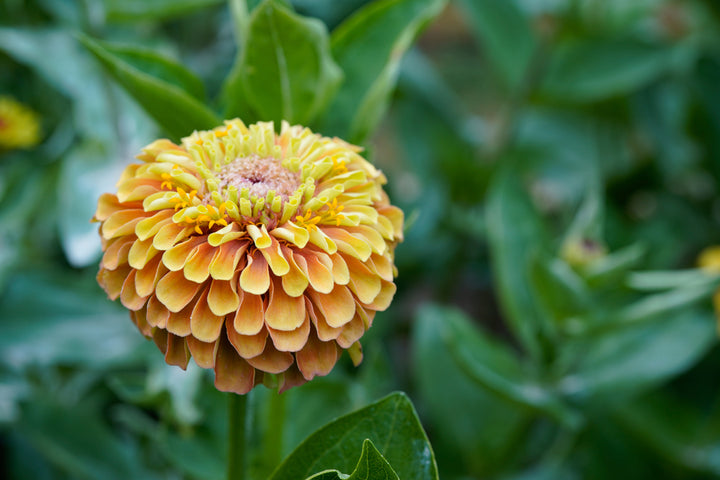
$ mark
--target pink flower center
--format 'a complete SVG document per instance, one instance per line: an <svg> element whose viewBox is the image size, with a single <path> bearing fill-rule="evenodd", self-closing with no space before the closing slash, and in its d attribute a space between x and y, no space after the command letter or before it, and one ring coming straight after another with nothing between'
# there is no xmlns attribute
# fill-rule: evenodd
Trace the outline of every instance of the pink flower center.
<svg viewBox="0 0 720 480"><path fill-rule="evenodd" d="M271 157L260 157L256 155L245 157L240 157L223 167L221 171L216 175L221 189L231 185L238 189L247 188L251 197L264 198L270 190L285 200L297 190L301 183L299 172L292 172L282 166L281 160Z"/></svg>

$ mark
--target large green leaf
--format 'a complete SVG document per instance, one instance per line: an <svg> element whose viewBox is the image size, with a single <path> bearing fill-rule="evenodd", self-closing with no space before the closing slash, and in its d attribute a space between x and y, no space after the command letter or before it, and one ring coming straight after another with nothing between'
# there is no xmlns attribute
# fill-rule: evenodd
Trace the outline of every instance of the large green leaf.
<svg viewBox="0 0 720 480"><path fill-rule="evenodd" d="M224 0L154 0L150 1L142 0L102 0L102 5L104 9L106 17L109 21L125 21L152 20L163 19L187 14L200 9L216 5L222 4Z"/></svg>
<svg viewBox="0 0 720 480"><path fill-rule="evenodd" d="M530 64L534 52L536 48L536 41L528 18L518 5L516 0L461 0L461 4L468 17L480 44L487 57L506 85L512 90L517 89L521 84Z"/></svg>
<svg viewBox="0 0 720 480"><path fill-rule="evenodd" d="M701 359L717 341L715 333L715 320L711 312L695 309L685 310L671 315L666 314L667 318L660 322L592 338L582 347L575 371L562 382L564 393L590 401L602 402L608 399L619 399L639 393L668 379L688 369Z"/></svg>
<svg viewBox="0 0 720 480"><path fill-rule="evenodd" d="M673 64L672 52L667 49L630 40L616 39L593 39L564 44L557 49L550 64L542 87L544 92L555 98L571 101L593 101L617 95L627 94L645 86L668 71Z"/></svg>
<svg viewBox="0 0 720 480"><path fill-rule="evenodd" d="M318 20L299 16L275 0L266 0L252 12L247 25L242 53L232 85L226 88L240 88L247 102L256 114L264 120L273 120L277 123L283 119L292 123L308 124L322 111L336 91L342 78L342 73L331 57L328 33L324 25ZM229 111L229 116L243 116L243 111Z"/></svg>
<svg viewBox="0 0 720 480"><path fill-rule="evenodd" d="M386 110L390 95L394 89L402 57L424 25L436 16L446 4L446 0L377 0L359 10L332 33L332 53L345 74L345 80L320 125L324 134L337 135L360 144L373 130Z"/></svg>
<svg viewBox="0 0 720 480"><path fill-rule="evenodd" d="M102 64L110 74L169 134L177 139L190 134L197 129L208 129L213 128L221 123L220 119L207 107L175 84L166 81L143 72L116 54L109 50L99 42L83 35L79 39Z"/></svg>
<svg viewBox="0 0 720 480"><path fill-rule="evenodd" d="M311 477L307 480L399 480L399 478L390 465L383 457L368 438L363 442L361 456L355 469L350 475L343 474L336 470L322 472Z"/></svg>
<svg viewBox="0 0 720 480"><path fill-rule="evenodd" d="M433 432L434 448L443 474L470 474L474 477L483 478L499 471L505 470L510 459L516 454L516 441L525 435L527 426L534 414L527 409L510 402L479 385L462 370L451 354L447 340L450 323L469 324L468 320L457 310L428 305L424 305L413 325L412 347L414 368L413 375L420 395L418 401L426 415L426 427ZM503 349L492 345L492 351L499 350L498 358L508 354Z"/></svg>
<svg viewBox="0 0 720 480"><path fill-rule="evenodd" d="M541 353L541 344L537 336L548 328L536 305L529 279L529 270L533 256L544 247L546 236L542 222L520 180L510 164L496 173L492 181L488 196L487 219L488 239L495 279L501 305L505 314L505 319L516 336L528 353L537 358Z"/></svg>
<svg viewBox="0 0 720 480"><path fill-rule="evenodd" d="M409 399L403 393L394 393L369 406L335 420L308 437L277 469L271 476L271 480L291 479L302 479L325 470L334 469L341 471L352 471L357 462L357 452L363 442L368 438L376 445L380 453L390 464L400 478L420 480L437 480L437 469L432 450Z"/></svg>

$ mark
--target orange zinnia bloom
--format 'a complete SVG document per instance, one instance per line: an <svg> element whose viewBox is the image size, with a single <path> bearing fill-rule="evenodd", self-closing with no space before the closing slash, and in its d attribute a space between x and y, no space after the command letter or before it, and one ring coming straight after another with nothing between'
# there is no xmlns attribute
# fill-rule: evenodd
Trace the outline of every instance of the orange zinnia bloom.
<svg viewBox="0 0 720 480"><path fill-rule="evenodd" d="M137 157L145 163L128 165L117 186L118 193L101 196L95 218L99 222L104 252L97 280L112 299L119 298L142 333L155 341L169 363L185 368L191 355L199 366L214 369L217 389L244 394L260 383L278 384L281 391L329 372L345 348L356 365L363 359L359 340L370 325L376 312L387 308L395 292L393 254L396 243L402 240L403 213L391 204L382 188L386 177L358 154L361 149L336 138L323 137L300 126L283 125L278 135L270 122L247 126L235 119L213 130L194 133L177 145L166 139L154 141Z"/></svg>

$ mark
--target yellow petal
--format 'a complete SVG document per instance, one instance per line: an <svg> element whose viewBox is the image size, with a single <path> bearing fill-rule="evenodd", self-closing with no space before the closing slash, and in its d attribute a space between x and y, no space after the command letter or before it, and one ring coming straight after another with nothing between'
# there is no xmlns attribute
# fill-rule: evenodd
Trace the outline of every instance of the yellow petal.
<svg viewBox="0 0 720 480"><path fill-rule="evenodd" d="M372 303L364 305L366 308L377 311L383 311L387 309L391 302L397 289L395 284L391 282L387 282L383 280L382 283L382 287L380 292L377 296Z"/></svg>
<svg viewBox="0 0 720 480"><path fill-rule="evenodd" d="M327 227L323 227L324 232L334 241L339 251L357 258L364 262L369 258L372 253L372 247L366 242L357 238L349 233L345 230L340 228Z"/></svg>
<svg viewBox="0 0 720 480"><path fill-rule="evenodd" d="M137 239L133 244L128 254L128 262L131 267L139 270L145 267L148 261L152 259L159 251L152 246L152 239L142 240Z"/></svg>
<svg viewBox="0 0 720 480"><path fill-rule="evenodd" d="M189 226L182 226L174 223L170 223L163 226L153 238L153 246L157 249L163 251L167 250L182 240L188 237L193 231L193 227Z"/></svg>
<svg viewBox="0 0 720 480"><path fill-rule="evenodd" d="M268 291L270 280L267 262L262 254L256 250L252 255L247 257L248 263L240 276L240 285L241 289L251 294L260 295Z"/></svg>
<svg viewBox="0 0 720 480"><path fill-rule="evenodd" d="M135 278L136 270L132 270L126 278L123 284L120 295L121 303L127 308L134 311L142 308L145 304L147 297L142 297L137 294L135 286Z"/></svg>
<svg viewBox="0 0 720 480"><path fill-rule="evenodd" d="M248 233L255 243L255 246L259 249L267 248L271 245L272 241L264 224L261 224L260 228L253 224L249 224L246 228Z"/></svg>
<svg viewBox="0 0 720 480"><path fill-rule="evenodd" d="M136 225L142 220L151 214L145 212L141 209L130 209L126 210L121 210L116 212L111 215L103 222L101 230L103 237L106 239L134 234Z"/></svg>
<svg viewBox="0 0 720 480"><path fill-rule="evenodd" d="M334 328L329 326L323 315L317 310L315 308L310 300L306 299L306 310L315 327L318 338L322 341L326 341L335 340L342 332L343 327Z"/></svg>
<svg viewBox="0 0 720 480"><path fill-rule="evenodd" d="M191 317L191 334L200 341L207 342L213 342L217 340L222 330L225 316L217 315L211 311L207 301L208 293L207 288L198 299L192 312Z"/></svg>
<svg viewBox="0 0 720 480"><path fill-rule="evenodd" d="M309 283L306 275L296 262L297 257L289 247L282 246L284 256L287 260L290 268L287 274L282 276L282 284L283 288L288 295L293 297L297 297L302 295L306 289Z"/></svg>
<svg viewBox="0 0 720 480"><path fill-rule="evenodd" d="M342 285L347 285L349 281L350 275L348 267L343 257L339 252L330 256L332 263L332 271L334 283Z"/></svg>
<svg viewBox="0 0 720 480"><path fill-rule="evenodd" d="M172 222L173 210L163 210L150 217L146 218L140 221L135 227L135 233L140 240L146 240L158 233L159 230L164 226Z"/></svg>
<svg viewBox="0 0 720 480"><path fill-rule="evenodd" d="M370 258L368 262L368 266L375 272L385 281L392 282L394 277L393 272L393 264L391 259L388 253L384 255L373 254Z"/></svg>
<svg viewBox="0 0 720 480"><path fill-rule="evenodd" d="M240 305L237 310L233 322L234 330L243 335L254 335L261 331L264 324L264 306L262 297L257 295L251 294L246 292L238 291L240 299Z"/></svg>
<svg viewBox="0 0 720 480"><path fill-rule="evenodd" d="M348 286L361 302L366 304L370 303L377 297L381 290L381 279L362 263L353 257L347 257L347 264L351 272L350 279Z"/></svg>
<svg viewBox="0 0 720 480"><path fill-rule="evenodd" d="M172 312L178 312L184 308L196 295L201 285L187 280L184 276L182 272L176 272L170 271L159 280L156 289L156 297Z"/></svg>
<svg viewBox="0 0 720 480"><path fill-rule="evenodd" d="M108 245L102 259L102 266L107 269L114 270L120 265L126 264L127 262L129 251L135 240L134 236L127 236L111 239L108 243Z"/></svg>
<svg viewBox="0 0 720 480"><path fill-rule="evenodd" d="M373 252L380 255L384 254L387 248L387 243L380 233L372 227L365 225L358 225L360 226L349 227L345 227L346 231L361 241L363 241L371 247Z"/></svg>
<svg viewBox="0 0 720 480"><path fill-rule="evenodd" d="M278 330L290 331L298 328L306 318L305 305L303 297L291 297L287 295L277 280L271 284L269 301L268 306L265 312L265 322L268 327Z"/></svg>
<svg viewBox="0 0 720 480"><path fill-rule="evenodd" d="M239 308L240 300L230 281L216 280L212 280L209 292L207 298L208 305L211 311L215 314L221 316L234 312Z"/></svg>
<svg viewBox="0 0 720 480"><path fill-rule="evenodd" d="M204 241L202 237L192 237L174 246L164 252L162 258L163 262L167 268L173 271L178 271L184 268L187 261L190 256Z"/></svg>
<svg viewBox="0 0 720 480"><path fill-rule="evenodd" d="M208 237L208 243L213 246L216 247L228 242L239 238L246 235L246 232L242 231L241 232L238 223L232 222L221 229L209 234Z"/></svg>
<svg viewBox="0 0 720 480"><path fill-rule="evenodd" d="M160 278L166 274L168 270L161 262L160 256L155 256L142 270L138 270L136 274L135 283L136 292L141 296L147 296L153 293L156 285Z"/></svg>
<svg viewBox="0 0 720 480"><path fill-rule="evenodd" d="M271 243L268 247L259 249L262 254L275 275L279 277L285 275L289 272L290 268L288 261L283 255L279 242L275 238L271 238Z"/></svg>
<svg viewBox="0 0 720 480"><path fill-rule="evenodd" d="M351 292L346 286L336 285L334 289L328 294L324 294L309 290L311 299L321 314L322 314L330 327L341 327L350 321L355 313L355 302Z"/></svg>
<svg viewBox="0 0 720 480"><path fill-rule="evenodd" d="M362 337L365 331L365 325L359 313L356 313L352 320L342 328L342 333L337 337L336 341L339 346L345 349L349 348Z"/></svg>
<svg viewBox="0 0 720 480"><path fill-rule="evenodd" d="M296 255L296 261L298 265L307 277L312 288L321 293L327 293L331 292L334 286L333 276L330 268L320 260L320 255L325 255L320 253L310 252L308 254Z"/></svg>
<svg viewBox="0 0 720 480"><path fill-rule="evenodd" d="M168 320L170 316L170 312L166 309L162 303L158 301L154 294L149 300L147 306L146 320L150 326L161 328L166 328Z"/></svg>

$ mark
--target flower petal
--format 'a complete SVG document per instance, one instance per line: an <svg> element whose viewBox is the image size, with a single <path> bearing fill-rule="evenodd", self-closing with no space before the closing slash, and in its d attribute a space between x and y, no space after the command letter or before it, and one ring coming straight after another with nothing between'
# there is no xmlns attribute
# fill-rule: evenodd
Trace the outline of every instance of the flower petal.
<svg viewBox="0 0 720 480"><path fill-rule="evenodd" d="M120 298L122 304L127 308L134 311L141 309L145 304L147 297L142 297L137 294L135 286L135 276L137 271L133 269L126 278L121 289Z"/></svg>
<svg viewBox="0 0 720 480"><path fill-rule="evenodd" d="M132 320L137 327L144 336L149 338L152 334L152 327L147 323L145 308L134 312L130 310L130 315Z"/></svg>
<svg viewBox="0 0 720 480"><path fill-rule="evenodd" d="M268 327L268 331L272 339L275 348L280 351L292 352L296 352L302 349L306 344L310 330L310 321L306 315L304 322L297 329L290 331L277 330L273 328Z"/></svg>
<svg viewBox="0 0 720 480"><path fill-rule="evenodd" d="M169 332L182 337L186 337L191 334L191 318L192 312L195 306L195 302L191 302L179 312L170 312L166 328Z"/></svg>
<svg viewBox="0 0 720 480"><path fill-rule="evenodd" d="M156 297L172 312L178 312L184 308L196 295L201 285L187 280L181 271L177 272L171 271L161 278L156 287Z"/></svg>
<svg viewBox="0 0 720 480"><path fill-rule="evenodd" d="M391 282L387 282L383 280L382 283L381 291L373 301L372 303L364 305L366 308L377 311L382 311L386 310L389 306L392 300L397 289L395 284Z"/></svg>
<svg viewBox="0 0 720 480"><path fill-rule="evenodd" d="M382 287L381 283L381 279L362 263L353 257L348 257L346 261L351 273L348 286L361 302L366 304L370 303L377 297L380 292Z"/></svg>
<svg viewBox="0 0 720 480"><path fill-rule="evenodd" d="M240 305L237 310L233 322L234 330L243 335L254 335L261 331L264 324L264 306L262 297L257 295L252 294L245 292L239 291L238 294L240 298Z"/></svg>
<svg viewBox="0 0 720 480"><path fill-rule="evenodd" d="M294 363L294 358L292 354L287 352L280 352L274 348L272 342L267 342L263 353L252 358L247 359L248 363L259 370L266 372L275 374L280 373L288 369Z"/></svg>
<svg viewBox="0 0 720 480"><path fill-rule="evenodd" d="M349 348L365 334L365 326L362 318L359 313L357 313L350 322L343 326L341 334L337 337L336 341L339 346L345 349Z"/></svg>
<svg viewBox="0 0 720 480"><path fill-rule="evenodd" d="M215 373L215 386L218 390L226 392L231 392L242 395L248 393L254 386L255 382L255 369L245 360L239 357L227 339L223 336L220 340L214 369Z"/></svg>
<svg viewBox="0 0 720 480"><path fill-rule="evenodd" d="M221 332L225 317L223 316L214 314L209 307L207 300L209 289L206 288L200 296L197 301L191 315L191 321L190 323L192 336L204 342L213 342L217 340Z"/></svg>
<svg viewBox="0 0 720 480"><path fill-rule="evenodd" d="M268 306L265 312L265 322L267 326L277 330L291 331L296 329L301 326L306 317L305 306L303 297L292 297L286 294L278 280L271 284L269 301Z"/></svg>
<svg viewBox="0 0 720 480"><path fill-rule="evenodd" d="M290 268L287 274L282 276L282 284L283 288L287 294L293 297L301 296L306 289L309 283L308 279L306 275L296 262L296 258L300 257L293 254L292 250L288 247L282 246L283 253L288 262Z"/></svg>
<svg viewBox="0 0 720 480"><path fill-rule="evenodd" d="M163 226L153 238L153 246L157 249L163 251L167 250L183 239L189 236L193 231L193 227L189 226L184 226L176 224L173 222Z"/></svg>
<svg viewBox="0 0 720 480"><path fill-rule="evenodd" d="M186 341L190 352L195 361L196 364L202 368L213 368L215 361L218 345L217 341L209 343L203 342L192 336L187 336Z"/></svg>
<svg viewBox="0 0 720 480"><path fill-rule="evenodd" d="M267 330L263 328L257 333L253 335L244 335L239 333L228 323L226 325L226 329L228 338L239 355L246 359L255 357L259 355L264 351L267 337L268 335Z"/></svg>
<svg viewBox="0 0 720 480"><path fill-rule="evenodd" d="M317 308L326 320L329 326L334 327L341 327L350 321L353 317L355 313L355 302L351 292L346 286L336 285L334 289L328 294L324 294L310 290L310 296Z"/></svg>
<svg viewBox="0 0 720 480"><path fill-rule="evenodd" d="M333 328L335 327L330 327L322 314L319 310L315 308L310 300L306 298L306 307L308 314L314 325L318 338L322 341L327 341L334 340L342 333L343 327Z"/></svg>
<svg viewBox="0 0 720 480"><path fill-rule="evenodd" d="M140 240L144 240L149 239L157 233L164 226L172 222L171 218L173 214L173 210L161 210L151 217L145 218L136 225L135 229L135 233Z"/></svg>
<svg viewBox="0 0 720 480"><path fill-rule="evenodd" d="M101 229L102 234L105 239L129 235L134 233L136 225L142 220L152 214L140 209L129 209L118 211L110 215L103 223Z"/></svg>
<svg viewBox="0 0 720 480"><path fill-rule="evenodd" d="M133 244L128 254L128 262L130 266L138 270L142 269L159 251L152 246L152 239L142 241L138 239Z"/></svg>
<svg viewBox="0 0 720 480"><path fill-rule="evenodd" d="M153 293L160 278L166 274L168 270L161 262L161 256L155 256L142 270L138 270L136 274L135 283L136 292L141 296L147 296Z"/></svg>
<svg viewBox="0 0 720 480"><path fill-rule="evenodd" d="M237 310L240 304L240 300L231 283L233 282L221 280L212 280L209 292L207 298L208 305L211 311L216 315L223 316Z"/></svg>
<svg viewBox="0 0 720 480"><path fill-rule="evenodd" d="M322 342L312 335L308 339L307 346L295 354L298 367L306 380L311 380L317 375L324 376L330 372L337 361L338 356L337 345L333 342Z"/></svg>
<svg viewBox="0 0 720 480"><path fill-rule="evenodd" d="M97 280L100 285L106 292L110 299L115 300L120 296L123 285L127 277L133 269L126 265L114 270L100 269L97 276Z"/></svg>
<svg viewBox="0 0 720 480"><path fill-rule="evenodd" d="M240 285L241 289L251 294L260 295L268 291L270 280L267 262L262 254L257 249L252 254L247 257L248 263L240 276Z"/></svg>
<svg viewBox="0 0 720 480"><path fill-rule="evenodd" d="M173 271L178 271L183 269L189 257L204 241L203 237L192 237L174 246L165 251L162 256L163 262L167 268Z"/></svg>
<svg viewBox="0 0 720 480"><path fill-rule="evenodd" d="M147 308L146 319L149 325L156 327L165 329L167 325L167 322L170 316L170 313L160 301L159 301L154 294L148 301Z"/></svg>
<svg viewBox="0 0 720 480"><path fill-rule="evenodd" d="M326 227L322 227L327 236L333 240L337 246L337 250L359 259L364 262L369 258L372 253L372 248L368 243L361 240L352 235L342 228Z"/></svg>
<svg viewBox="0 0 720 480"><path fill-rule="evenodd" d="M199 283L201 283L208 279L210 274L209 267L214 255L214 247L213 247L207 243L201 243L188 258L183 269L184 274L187 279Z"/></svg>
<svg viewBox="0 0 720 480"><path fill-rule="evenodd" d="M249 243L241 240L224 243L218 248L210 264L209 269L210 275L217 280L228 280L232 279L237 269L241 259L244 259Z"/></svg>
<svg viewBox="0 0 720 480"><path fill-rule="evenodd" d="M181 367L184 371L186 368L190 358L190 353L185 339L181 337L172 334L168 334L167 343L167 350L165 356L166 362L170 365L175 365Z"/></svg>
<svg viewBox="0 0 720 480"><path fill-rule="evenodd" d="M290 268L288 261L283 255L279 242L274 238L271 237L271 243L268 247L259 249L268 263L273 273L277 276L281 276L285 275L289 272Z"/></svg>
<svg viewBox="0 0 720 480"><path fill-rule="evenodd" d="M112 239L108 242L108 245L102 259L102 266L107 269L114 270L119 266L127 263L129 251L132 246L135 239L133 236L126 236Z"/></svg>
<svg viewBox="0 0 720 480"><path fill-rule="evenodd" d="M330 268L319 259L320 255L325 255L319 252L309 252L309 254L296 255L296 262L307 277L310 284L314 290L323 293L327 293L331 292L334 286L333 276Z"/></svg>
<svg viewBox="0 0 720 480"><path fill-rule="evenodd" d="M349 282L350 274L349 269L345 260L339 252L330 256L332 263L332 271L334 283L341 285L347 285Z"/></svg>

